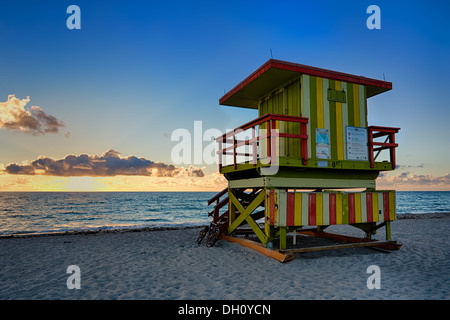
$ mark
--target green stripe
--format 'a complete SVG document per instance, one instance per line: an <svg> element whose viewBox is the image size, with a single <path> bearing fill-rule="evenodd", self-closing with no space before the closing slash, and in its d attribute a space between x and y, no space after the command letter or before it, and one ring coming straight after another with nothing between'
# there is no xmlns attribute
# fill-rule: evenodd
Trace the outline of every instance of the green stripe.
<svg viewBox="0 0 450 320"><path fill-rule="evenodd" d="M332 101L329 102L330 106L330 131L329 135L330 141L330 151L332 161L337 159L337 136L336 115L336 102ZM335 81L333 80L329 80L329 86L331 89L335 89Z"/></svg>
<svg viewBox="0 0 450 320"><path fill-rule="evenodd" d="M328 85L329 80L328 79L324 79L323 82L323 95L324 115L324 128L328 130L329 133L330 127L330 108L328 98L328 89L329 83Z"/></svg>
<svg viewBox="0 0 450 320"><path fill-rule="evenodd" d="M353 86L350 82L347 86L347 95L348 113L348 120L349 126L355 126L354 117L354 110L353 91Z"/></svg>
<svg viewBox="0 0 450 320"><path fill-rule="evenodd" d="M366 95L366 87L362 85L359 85L358 87L359 91L360 109L360 126L363 127L367 127L367 114Z"/></svg>
<svg viewBox="0 0 450 320"><path fill-rule="evenodd" d="M288 115L296 116L300 116L300 106L299 91L300 87L299 84L299 80L297 80L285 87L284 93L285 95L285 101L287 105L288 111ZM300 158L300 142L296 139L288 138L287 148L286 153L291 157ZM300 125L295 123L288 123L287 132L289 133L296 134L300 133Z"/></svg>
<svg viewBox="0 0 450 320"><path fill-rule="evenodd" d="M310 83L308 75L303 75L302 78L302 87L301 96L302 100L301 109L301 116L310 119L310 110L309 106L310 104L309 83ZM307 128L308 138L307 142L308 148L308 158L312 158L311 145L312 145L311 140L311 125L310 121L308 121Z"/></svg>
<svg viewBox="0 0 450 320"><path fill-rule="evenodd" d="M349 118L348 103L342 103L342 119L343 123L342 126L343 152L344 160L347 160L346 143L346 128L349 124ZM341 86L344 91L346 92L348 86L352 86L351 84L349 85L345 82L341 82Z"/></svg>

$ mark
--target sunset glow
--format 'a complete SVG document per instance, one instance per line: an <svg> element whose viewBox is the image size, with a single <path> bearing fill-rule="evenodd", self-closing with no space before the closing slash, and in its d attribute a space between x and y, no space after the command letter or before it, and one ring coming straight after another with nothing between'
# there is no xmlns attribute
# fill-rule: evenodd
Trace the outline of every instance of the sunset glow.
<svg viewBox="0 0 450 320"><path fill-rule="evenodd" d="M56 177L39 175L33 176L19 175L15 176L11 175L0 175L0 190L5 191L47 191L51 192L60 191L74 191L78 192L85 191L141 191L218 191L226 187L225 179L220 174L212 174L200 179L185 177L178 178L158 177L128 176L102 177Z"/></svg>
<svg viewBox="0 0 450 320"><path fill-rule="evenodd" d="M328 1L324 4L294 0L278 7L266 1L201 5L188 2L152 2L108 3L107 13L103 4L81 0L77 4L82 24L67 24L67 5L48 2L0 3L0 35L7 45L0 60L0 191L130 191L179 190L198 191L221 190L226 184L225 178L217 173L218 165L205 160L210 154L208 132L226 132L258 117L257 109L221 107L218 100L258 67L271 58L393 82L392 90L369 100L367 125L402 128L397 135L396 171L377 178L377 187L398 190L450 190L450 148L446 147L446 137L450 136L448 97L449 19L445 16L450 8L446 1L433 4L384 1L379 2L381 24L369 29L367 3ZM171 157L178 142L170 138L176 130L189 134L187 160L180 163Z"/></svg>

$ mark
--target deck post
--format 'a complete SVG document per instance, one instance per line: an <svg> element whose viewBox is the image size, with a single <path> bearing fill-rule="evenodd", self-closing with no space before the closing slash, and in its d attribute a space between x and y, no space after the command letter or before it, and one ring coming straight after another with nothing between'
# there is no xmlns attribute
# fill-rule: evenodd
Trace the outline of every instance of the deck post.
<svg viewBox="0 0 450 320"><path fill-rule="evenodd" d="M386 240L391 240L391 230L390 221L386 221L386 226L385 224L386 230Z"/></svg>
<svg viewBox="0 0 450 320"><path fill-rule="evenodd" d="M280 235L279 234L280 242L280 250L284 250L286 249L287 241L286 237L287 235L287 227L280 227L280 231L279 229Z"/></svg>

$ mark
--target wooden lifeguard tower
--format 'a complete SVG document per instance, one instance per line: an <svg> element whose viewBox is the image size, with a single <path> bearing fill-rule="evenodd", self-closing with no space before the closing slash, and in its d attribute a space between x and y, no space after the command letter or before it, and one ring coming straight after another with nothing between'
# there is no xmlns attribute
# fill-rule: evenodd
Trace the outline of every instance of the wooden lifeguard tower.
<svg viewBox="0 0 450 320"><path fill-rule="evenodd" d="M294 232L294 242L298 233L315 236L339 239L346 243L325 247L329 249L362 246L379 247L390 250L397 249L401 246L391 239L390 224L395 218L395 190L376 190L376 179L381 171L394 170L396 166L395 151L395 134L401 129L387 127L369 126L367 119L367 99L392 89L392 83L294 63L270 59L226 94L219 101L220 105L257 109L259 117L217 138L219 162L219 171L228 179L228 187L208 201L214 208L210 213L213 219L211 226L202 231L199 241L208 233L209 245L213 245L218 237L251 247L281 261L287 261L293 257L293 253L325 249L323 248L287 248L287 234ZM365 238L352 238L323 232L329 225L349 224L362 230L367 234ZM380 227L386 227L386 241L376 241L373 236ZM255 234L259 241L253 241L237 236L242 232ZM243 225L247 227L244 231L240 231Z"/></svg>

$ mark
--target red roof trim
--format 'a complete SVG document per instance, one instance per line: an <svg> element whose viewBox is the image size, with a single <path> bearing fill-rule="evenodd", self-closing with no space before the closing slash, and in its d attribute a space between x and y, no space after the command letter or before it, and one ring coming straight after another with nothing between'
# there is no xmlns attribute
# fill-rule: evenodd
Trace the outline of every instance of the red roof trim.
<svg viewBox="0 0 450 320"><path fill-rule="evenodd" d="M225 94L221 99L220 97L219 103L221 104L227 100L230 97L250 83L255 79L265 72L270 68L271 68L271 60L269 60L241 82L231 90Z"/></svg>
<svg viewBox="0 0 450 320"><path fill-rule="evenodd" d="M280 69L297 72L303 74L331 79L341 81L377 87L383 88L388 90L392 89L392 83L384 81L349 74L330 70L313 67L279 60L270 59L226 94L218 101L221 105L227 100L262 74L271 68L275 68Z"/></svg>

